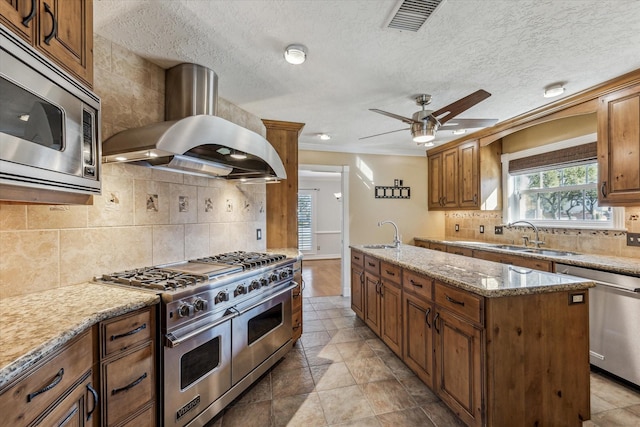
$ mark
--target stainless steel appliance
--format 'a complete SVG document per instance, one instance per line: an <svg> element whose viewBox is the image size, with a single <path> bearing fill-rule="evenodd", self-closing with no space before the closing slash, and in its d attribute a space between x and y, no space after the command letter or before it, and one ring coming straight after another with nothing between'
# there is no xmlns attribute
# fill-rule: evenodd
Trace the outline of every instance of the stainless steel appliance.
<svg viewBox="0 0 640 427"><path fill-rule="evenodd" d="M596 286L589 291L590 363L640 387L640 335L638 331L640 323L640 278L563 264L556 264L556 272L581 277L594 281Z"/></svg>
<svg viewBox="0 0 640 427"><path fill-rule="evenodd" d="M0 25L0 188L1 198L7 200L40 201L31 199L28 193L29 189L43 189L66 193L100 194L100 99L93 93L78 83L21 40Z"/></svg>
<svg viewBox="0 0 640 427"><path fill-rule="evenodd" d="M165 426L203 426L285 354L292 347L291 291L295 287L293 266L295 261L283 255L248 252L232 252L185 262L121 272L95 278L102 283L133 286L160 294L162 302L161 319L162 347L162 377L163 422Z"/></svg>

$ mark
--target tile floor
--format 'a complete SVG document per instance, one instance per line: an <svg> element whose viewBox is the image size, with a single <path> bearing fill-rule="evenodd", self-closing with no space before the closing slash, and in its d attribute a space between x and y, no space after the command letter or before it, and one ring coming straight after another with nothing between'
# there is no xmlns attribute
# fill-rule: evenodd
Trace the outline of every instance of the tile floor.
<svg viewBox="0 0 640 427"><path fill-rule="evenodd" d="M341 297L314 297L304 299L304 333L301 339L286 357L220 414L209 423L209 427L352 426L438 427L464 426L455 416L354 314L350 307L350 299ZM584 423L582 427L640 426L640 393L613 382L599 374L591 373L591 402L592 420Z"/></svg>

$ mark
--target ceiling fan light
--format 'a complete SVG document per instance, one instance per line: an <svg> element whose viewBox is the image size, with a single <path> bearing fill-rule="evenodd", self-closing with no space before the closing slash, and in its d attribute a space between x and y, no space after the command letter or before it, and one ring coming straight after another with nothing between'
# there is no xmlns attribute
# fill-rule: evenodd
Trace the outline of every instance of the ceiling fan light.
<svg viewBox="0 0 640 427"><path fill-rule="evenodd" d="M411 131L414 142L419 143L425 143L431 141L435 139L437 128L437 123L431 120L426 120L421 123L414 123L412 126Z"/></svg>
<svg viewBox="0 0 640 427"><path fill-rule="evenodd" d="M307 53L306 47L302 45L292 44L287 47L284 53L284 57L287 62L294 65L299 65L305 62Z"/></svg>
<svg viewBox="0 0 640 427"><path fill-rule="evenodd" d="M414 133L413 140L414 142L419 143L426 143L435 139L435 135L423 134L415 135Z"/></svg>

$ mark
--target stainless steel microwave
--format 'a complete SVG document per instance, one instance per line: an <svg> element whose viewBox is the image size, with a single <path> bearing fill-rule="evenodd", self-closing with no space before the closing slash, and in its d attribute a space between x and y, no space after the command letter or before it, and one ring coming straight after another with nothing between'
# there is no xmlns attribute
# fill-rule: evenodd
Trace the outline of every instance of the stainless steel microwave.
<svg viewBox="0 0 640 427"><path fill-rule="evenodd" d="M100 98L76 81L0 24L0 200L46 201L46 197L42 200L33 200L19 195L37 188L39 195L49 190L60 193L100 194L101 187L100 150Z"/></svg>

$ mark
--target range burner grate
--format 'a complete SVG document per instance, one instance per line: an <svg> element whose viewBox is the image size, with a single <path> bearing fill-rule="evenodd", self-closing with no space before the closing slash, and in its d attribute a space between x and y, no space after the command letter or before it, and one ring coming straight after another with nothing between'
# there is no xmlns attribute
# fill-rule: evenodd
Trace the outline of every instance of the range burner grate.
<svg viewBox="0 0 640 427"><path fill-rule="evenodd" d="M209 279L205 276L191 274L154 267L149 267L102 275L102 281L152 289L169 290L184 288L206 282Z"/></svg>
<svg viewBox="0 0 640 427"><path fill-rule="evenodd" d="M242 266L244 271L245 270L272 264L282 260L286 259L286 256L281 254L276 254L253 252L235 251L197 259L190 261L192 262L207 263L220 263L224 264Z"/></svg>

